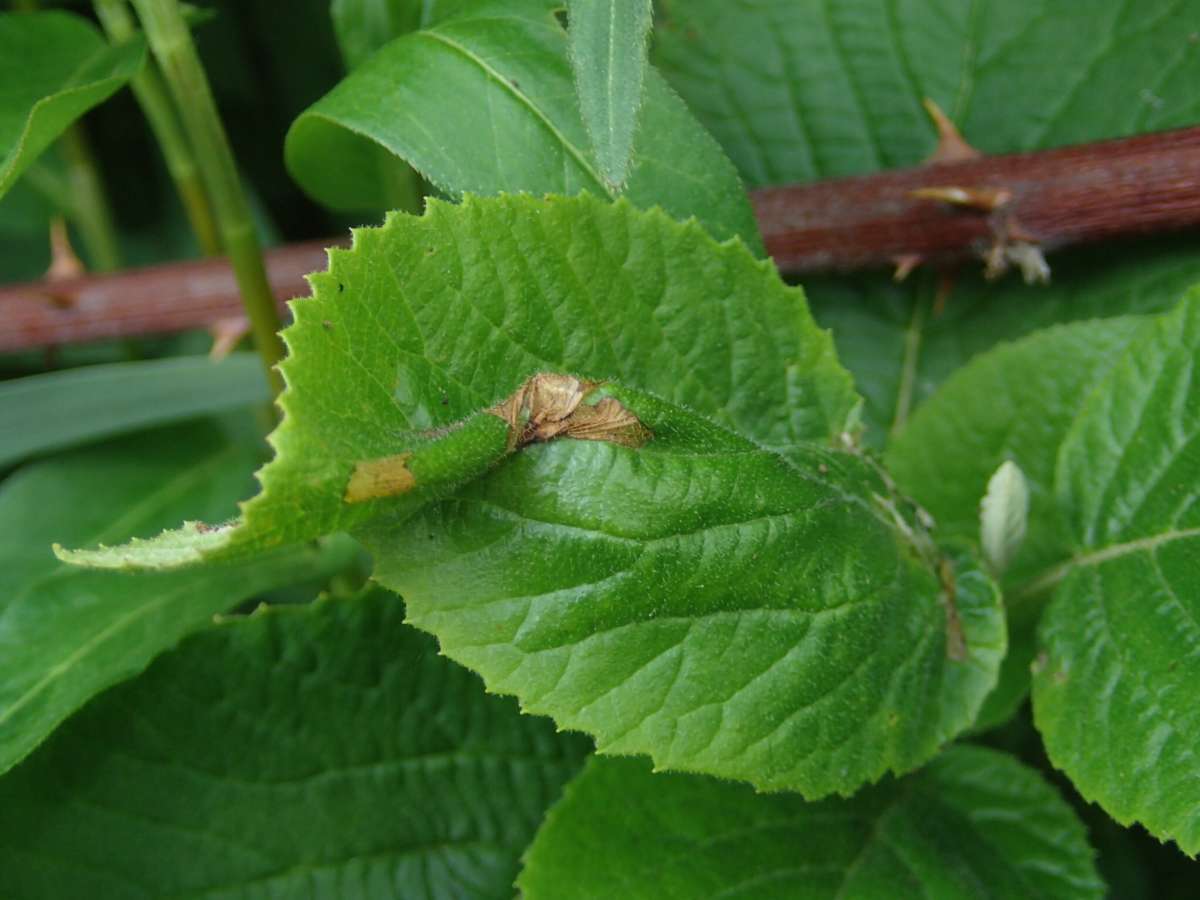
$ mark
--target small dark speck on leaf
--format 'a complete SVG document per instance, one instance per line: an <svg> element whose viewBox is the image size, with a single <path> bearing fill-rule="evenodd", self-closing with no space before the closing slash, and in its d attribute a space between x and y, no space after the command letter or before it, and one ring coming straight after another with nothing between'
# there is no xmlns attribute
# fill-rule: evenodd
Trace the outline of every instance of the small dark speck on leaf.
<svg viewBox="0 0 1200 900"><path fill-rule="evenodd" d="M338 292L340 293L344 291L344 284L342 283L338 283Z"/></svg>
<svg viewBox="0 0 1200 900"><path fill-rule="evenodd" d="M511 85L515 90L520 88L519 82L515 79L509 79Z"/></svg>
<svg viewBox="0 0 1200 900"><path fill-rule="evenodd" d="M334 325L332 321L328 320L322 320L322 327L328 331L333 329Z"/></svg>
<svg viewBox="0 0 1200 900"><path fill-rule="evenodd" d="M436 248L432 246L426 248L426 253L427 255L431 255L435 253L436 252Z"/></svg>

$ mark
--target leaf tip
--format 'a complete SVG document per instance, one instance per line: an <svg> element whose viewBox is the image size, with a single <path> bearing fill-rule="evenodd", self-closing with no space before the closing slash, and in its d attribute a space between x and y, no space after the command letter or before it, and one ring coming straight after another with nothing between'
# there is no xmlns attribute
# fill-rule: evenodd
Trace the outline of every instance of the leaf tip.
<svg viewBox="0 0 1200 900"><path fill-rule="evenodd" d="M1020 547L1025 535L1028 517L1029 489L1025 474L1013 460L1005 460L990 478L980 505L980 537L985 559L995 574L1000 574L1006 569Z"/></svg>

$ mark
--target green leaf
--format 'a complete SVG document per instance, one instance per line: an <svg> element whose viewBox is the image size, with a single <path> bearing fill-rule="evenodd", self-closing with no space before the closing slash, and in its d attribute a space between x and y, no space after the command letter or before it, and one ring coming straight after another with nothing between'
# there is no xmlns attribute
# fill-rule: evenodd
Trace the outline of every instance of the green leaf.
<svg viewBox="0 0 1200 900"><path fill-rule="evenodd" d="M144 43L139 39L117 46L109 46L94 27L79 16L58 12L0 14L0 85L4 86L0 100L0 197L8 190L24 170L74 121L119 89L141 68L145 54Z"/></svg>
<svg viewBox="0 0 1200 900"><path fill-rule="evenodd" d="M706 897L890 900L897 897L994 898L1066 900L1104 896L1082 825L1056 791L1033 771L1005 754L977 747L953 746L918 774L863 791L851 798L809 803L793 795L761 795L739 785L693 776L653 774L641 760L592 758L551 810L528 852L518 885L527 900L615 897L660 899Z"/></svg>
<svg viewBox="0 0 1200 900"><path fill-rule="evenodd" d="M676 223L660 211L644 212L588 196L540 200L522 196L464 200L459 206L432 201L423 217L392 215L382 228L357 230L353 250L332 250L330 271L312 276L314 297L293 302L295 323L283 333L292 353L281 368L289 386L281 401L286 417L271 439L278 456L262 471L263 494L246 504L244 527L172 535L119 552L75 556L92 564L118 566L194 560L206 552L248 552L351 528L382 511L381 502L348 505L343 498L356 464L408 451L427 432L454 424L508 397L528 376L541 371L571 372L594 380L618 379L714 418L768 447L784 450L803 440L829 442L848 428L857 399L848 376L836 361L829 336L814 327L799 290L783 285L769 262L756 260L739 244L717 244L697 223ZM476 462L491 457L485 433L471 451Z"/></svg>
<svg viewBox="0 0 1200 900"><path fill-rule="evenodd" d="M0 382L0 420L7 426L0 434L0 468L28 457L141 428L244 407L269 400L261 363L254 354L236 353L217 364L205 357L183 357L83 367Z"/></svg>
<svg viewBox="0 0 1200 900"><path fill-rule="evenodd" d="M1041 583L1058 585L1039 632L1041 648L1033 680L1034 716L1053 764L1063 769L1084 796L1098 803L1119 822L1141 821L1154 836L1175 841L1190 856L1200 852L1200 790L1196 779L1195 748L1200 742L1200 591L1200 384L1200 290L1193 290L1174 311L1151 322L1086 401L1060 450L1056 480L1059 501L1067 514L1075 553L1066 564L1050 571Z"/></svg>
<svg viewBox="0 0 1200 900"><path fill-rule="evenodd" d="M476 678L438 657L432 640L403 625L403 603L376 590L358 598L273 610L229 621L192 637L134 681L95 700L23 765L0 780L0 862L7 894L24 898L216 896L261 897L510 897L521 851L589 748L578 736L556 735L549 721L520 716L512 701L485 695Z"/></svg>
<svg viewBox="0 0 1200 900"><path fill-rule="evenodd" d="M288 169L306 191L326 205L344 208L379 208L379 148L404 159L447 195L511 192L612 195L588 151L588 136L575 98L565 35L553 15L554 3L485 0L431 27L388 43L297 119L288 133L285 150ZM716 144L656 72L647 72L640 139L624 195L640 207L660 206L677 219L694 216L720 240L739 235L752 250L762 253L757 227L737 173Z"/></svg>
<svg viewBox="0 0 1200 900"><path fill-rule="evenodd" d="M912 0L900 6L877 0L840 0L834 4L760 0L751 12L725 0L692 0L672 4L655 31L654 61L753 186L805 181L918 164L933 150L937 138L920 103L927 96L941 105L971 143L989 153L1029 150L1196 124L1200 119L1200 55L1190 43L1186 14L1178 4L1144 16L1125 0L1099 0L1086 4L1049 4L1041 0L1017 0L988 4ZM900 431L913 408L970 355L1055 323L1169 309L1183 290L1200 279L1200 257L1190 237L1050 255L1053 284L1033 290L1013 278L989 285L976 275L959 275L944 313L934 315L936 280L916 278L897 286L884 276L805 279L817 321L834 330L841 358L855 375L876 445L893 429Z"/></svg>
<svg viewBox="0 0 1200 900"><path fill-rule="evenodd" d="M885 773L912 770L970 724L995 680L1005 643L1002 613L993 584L964 557L948 577L916 525L905 521L880 474L862 456L801 444L782 456L646 394L610 386L607 391L653 435L643 446L564 440L526 448L482 478L408 518L381 516L358 531L376 561L375 579L405 597L411 623L438 636L443 653L482 674L490 690L517 695L526 711L551 715L560 726L593 734L602 753L649 753L660 767L747 780L762 789L794 789L810 797L850 792Z"/></svg>
<svg viewBox="0 0 1200 900"><path fill-rule="evenodd" d="M51 541L121 540L137 533L153 532L188 516L220 518L233 511L235 499L246 489L256 456L253 448L233 443L211 426L192 426L144 434L24 468L4 482L0 494L0 622L0 772L22 758L60 722L96 693L142 670L150 660L219 613L265 590L334 572L348 560L345 547L280 551L244 565L137 576L82 570L57 563L50 550Z"/></svg>
<svg viewBox="0 0 1200 900"><path fill-rule="evenodd" d="M1084 399L1145 322L1134 316L1051 327L979 355L953 374L916 413L888 451L886 463L901 489L919 502L936 519L939 539L976 540L980 502L993 470L1009 459L1024 472L1030 495L1026 537L1003 579L1009 618L1009 649L998 688L981 713L979 727L987 728L1008 719L1028 693L1036 624L1048 597L1045 591L1030 593L1029 584L1047 569L1067 559L1073 546L1054 495L1054 469L1059 448Z"/></svg>
<svg viewBox="0 0 1200 900"><path fill-rule="evenodd" d="M618 190L623 186L632 159L634 139L643 97L643 84L647 63L647 44L653 13L651 0L567 0L569 52L582 118L589 135L598 170L610 190Z"/></svg>

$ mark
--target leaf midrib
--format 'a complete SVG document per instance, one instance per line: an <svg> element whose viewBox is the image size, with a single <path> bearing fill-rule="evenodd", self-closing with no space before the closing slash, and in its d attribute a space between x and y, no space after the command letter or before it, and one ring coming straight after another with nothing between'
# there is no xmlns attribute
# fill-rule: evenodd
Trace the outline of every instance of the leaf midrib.
<svg viewBox="0 0 1200 900"><path fill-rule="evenodd" d="M505 91L526 107L549 132L592 180L602 195L608 197L612 196L606 184L594 167L590 164L582 150L573 143L525 93L513 87L510 81L470 49L459 42L435 30L418 31L415 35L436 41L453 50L476 65Z"/></svg>
<svg viewBox="0 0 1200 900"><path fill-rule="evenodd" d="M1012 593L1013 603L1018 603L1051 590L1077 567L1098 566L1108 561L1144 551L1151 551L1174 541L1200 537L1200 527L1181 529L1172 529L1153 536L1115 544L1076 556L1047 570Z"/></svg>

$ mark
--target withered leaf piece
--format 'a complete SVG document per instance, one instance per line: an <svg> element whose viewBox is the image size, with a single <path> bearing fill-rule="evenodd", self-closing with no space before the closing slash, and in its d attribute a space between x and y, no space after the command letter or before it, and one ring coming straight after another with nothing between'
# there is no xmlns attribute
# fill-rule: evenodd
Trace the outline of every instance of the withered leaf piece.
<svg viewBox="0 0 1200 900"><path fill-rule="evenodd" d="M613 397L602 397L596 402L588 402L590 393L600 386L599 382L582 381L574 376L540 372L529 379L508 398L488 411L510 424L510 449L518 449L531 443L544 442L560 437L606 441L624 446L639 447L652 436L634 414Z"/></svg>
<svg viewBox="0 0 1200 900"><path fill-rule="evenodd" d="M344 494L344 501L348 503L356 503L378 498L392 496L408 492L415 486L415 479L407 464L412 455L411 451L390 456L358 462L354 469Z"/></svg>

